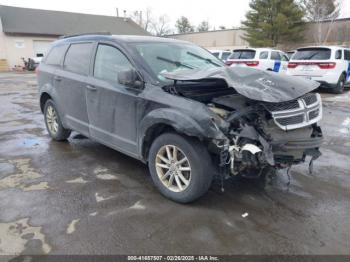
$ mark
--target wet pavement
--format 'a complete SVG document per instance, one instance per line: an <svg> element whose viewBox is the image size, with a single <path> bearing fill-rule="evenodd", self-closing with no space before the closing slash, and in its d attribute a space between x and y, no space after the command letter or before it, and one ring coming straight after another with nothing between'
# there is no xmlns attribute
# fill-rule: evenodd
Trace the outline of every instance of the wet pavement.
<svg viewBox="0 0 350 262"><path fill-rule="evenodd" d="M340 95L322 94L324 101L324 116L322 123L325 138L322 157L314 163L314 174L308 174L308 164L292 167L290 185L287 174L281 172L272 186L264 187L261 181L231 180L226 183L224 194L215 183L208 193L197 202L187 205L180 205L163 198L153 186L146 165L75 133L71 137L68 142L53 142L48 136L38 104L35 74L1 73L0 81L0 254L153 254L350 254L350 91Z"/></svg>

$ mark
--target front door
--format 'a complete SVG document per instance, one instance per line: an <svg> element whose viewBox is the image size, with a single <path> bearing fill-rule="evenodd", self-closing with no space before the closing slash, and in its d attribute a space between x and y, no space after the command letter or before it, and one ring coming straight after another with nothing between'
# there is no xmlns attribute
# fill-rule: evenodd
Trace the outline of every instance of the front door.
<svg viewBox="0 0 350 262"><path fill-rule="evenodd" d="M137 140L136 119L138 95L140 91L120 84L118 83L117 74L121 71L133 68L126 56L117 48L113 46L105 44L98 44L96 51L93 76L90 82L86 89L87 108L89 123L90 136L103 143L127 154L137 156Z"/></svg>

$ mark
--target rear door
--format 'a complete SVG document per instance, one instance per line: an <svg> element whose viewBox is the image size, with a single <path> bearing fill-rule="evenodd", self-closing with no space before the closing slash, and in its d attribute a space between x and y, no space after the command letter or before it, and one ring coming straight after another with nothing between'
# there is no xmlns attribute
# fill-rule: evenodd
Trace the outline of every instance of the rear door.
<svg viewBox="0 0 350 262"><path fill-rule="evenodd" d="M137 155L137 138L136 119L138 95L142 90L130 88L118 83L118 72L134 68L133 65L117 46L101 43L96 47L95 59L93 67L93 76L86 90L87 103L87 107L89 122L90 135L97 140L122 152L135 156Z"/></svg>
<svg viewBox="0 0 350 262"><path fill-rule="evenodd" d="M74 43L70 45L66 53L62 68L56 70L54 80L56 85L56 89L59 94L60 103L64 105L64 117L68 127L81 133L89 136L88 118L87 113L85 89L89 82L89 69L93 44L92 42L83 42L81 43Z"/></svg>
<svg viewBox="0 0 350 262"><path fill-rule="evenodd" d="M331 62L332 50L328 48L318 47L314 48L306 48L298 49L296 53L295 53L290 61L288 68L288 72L293 75L299 76L303 76L310 79L313 77L320 77L324 75L328 69L325 66Z"/></svg>

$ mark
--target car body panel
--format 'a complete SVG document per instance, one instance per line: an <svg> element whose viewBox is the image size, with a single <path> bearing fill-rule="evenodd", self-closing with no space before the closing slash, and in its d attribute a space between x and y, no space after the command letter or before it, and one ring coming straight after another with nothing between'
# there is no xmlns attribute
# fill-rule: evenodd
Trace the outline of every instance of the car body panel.
<svg viewBox="0 0 350 262"><path fill-rule="evenodd" d="M282 76L266 71L256 69L241 67L224 67L210 70L184 70L171 73L163 73L163 76L169 79L184 81L212 79L221 79L225 80L228 86L233 88L242 95L254 100L277 103L278 102L283 102L295 99L303 95L316 89L319 85L319 83L300 78L296 78L288 76Z"/></svg>

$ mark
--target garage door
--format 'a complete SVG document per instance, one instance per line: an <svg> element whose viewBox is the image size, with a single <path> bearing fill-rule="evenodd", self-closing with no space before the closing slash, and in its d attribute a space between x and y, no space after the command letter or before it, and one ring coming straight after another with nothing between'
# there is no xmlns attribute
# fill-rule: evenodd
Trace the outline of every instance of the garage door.
<svg viewBox="0 0 350 262"><path fill-rule="evenodd" d="M34 40L33 42L34 56L37 57L41 57L45 55L49 49L50 45L53 42L51 41Z"/></svg>

